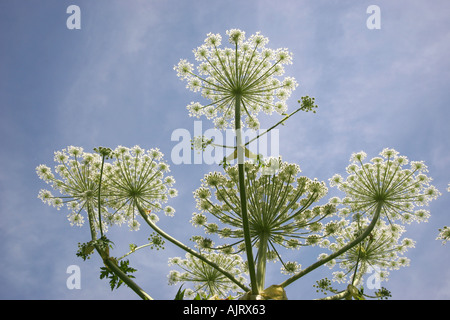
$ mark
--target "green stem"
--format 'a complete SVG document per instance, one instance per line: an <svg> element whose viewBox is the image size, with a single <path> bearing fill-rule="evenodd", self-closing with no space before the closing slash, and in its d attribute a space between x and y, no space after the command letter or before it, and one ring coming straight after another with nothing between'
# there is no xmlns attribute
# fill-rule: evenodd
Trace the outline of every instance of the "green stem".
<svg viewBox="0 0 450 320"><path fill-rule="evenodd" d="M247 258L252 292L253 296L258 294L258 289L255 271L250 232L247 209L247 202L245 185L244 166L244 147L242 143L241 127L240 96L238 93L235 98L235 120L236 140L237 156L238 164L239 186L240 199L242 220L243 224L244 239Z"/></svg>
<svg viewBox="0 0 450 320"><path fill-rule="evenodd" d="M133 250L130 251L119 258L117 258L117 260L121 260L131 254L135 252L140 249L142 249L149 246L153 245L153 243L151 242L146 244L145 244L137 247Z"/></svg>
<svg viewBox="0 0 450 320"><path fill-rule="evenodd" d="M264 232L259 239L258 254L256 270L256 277L258 289L258 292L262 292L264 290L265 284L266 265L267 259L268 241L268 237Z"/></svg>
<svg viewBox="0 0 450 320"><path fill-rule="evenodd" d="M113 272L126 284L137 294L144 300L154 300L142 289L132 280L118 267L116 263L109 259L109 254L105 252L96 244L94 246L96 250L102 258L105 265ZM89 205L87 209L91 233L91 237L93 241L97 240L97 234L95 228L92 208Z"/></svg>
<svg viewBox="0 0 450 320"><path fill-rule="evenodd" d="M376 209L375 213L369 226L365 229L363 233L361 234L351 242L336 252L330 255L325 258L320 260L288 279L281 284L283 288L287 286L317 268L344 253L351 248L363 241L371 232L375 226L379 218L381 210L383 206L383 202L379 202Z"/></svg>
<svg viewBox="0 0 450 320"><path fill-rule="evenodd" d="M245 143L245 146L249 144L255 140L266 134L275 128L279 125L282 124L293 115L301 110L302 110L302 108L298 108L298 109L288 115L287 115L282 119L279 121L274 125L260 134L257 135L257 136Z"/></svg>
<svg viewBox="0 0 450 320"><path fill-rule="evenodd" d="M92 240L96 240L97 238L97 233L95 229L95 224L93 215L93 211L90 204L88 202L86 209L86 210L88 214L89 226L90 226L91 238Z"/></svg>
<svg viewBox="0 0 450 320"><path fill-rule="evenodd" d="M169 235L162 230L153 223L148 217L145 211L141 208L139 204L137 204L137 208L141 216L152 229L166 239L180 248L196 257L209 265L219 271L245 291L249 291L250 289L236 279L233 275L228 272L215 263L210 261L200 254L174 238Z"/></svg>
<svg viewBox="0 0 450 320"><path fill-rule="evenodd" d="M100 203L101 197L101 188L103 169L104 167L105 155L102 156L102 161L100 173L100 177L98 189L98 213L99 223L100 233L102 237L103 235L102 225L101 214L101 201Z"/></svg>

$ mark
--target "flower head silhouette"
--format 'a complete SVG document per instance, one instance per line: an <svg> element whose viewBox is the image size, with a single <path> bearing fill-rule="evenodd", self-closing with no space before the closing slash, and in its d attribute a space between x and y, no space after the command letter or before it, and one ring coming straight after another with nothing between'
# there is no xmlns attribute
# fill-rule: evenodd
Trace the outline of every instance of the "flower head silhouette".
<svg viewBox="0 0 450 320"><path fill-rule="evenodd" d="M71 225L82 226L85 222L82 210L94 212L98 209L98 182L95 178L100 170L101 160L100 155L85 152L81 147L70 146L62 150L54 152L54 160L58 163L55 167L55 174L47 165L39 165L36 169L38 176L60 194L55 196L50 191L42 189L39 193L38 197L45 203L55 206L58 210L66 204L70 212L68 216ZM97 213L90 216L95 226L98 227ZM102 214L106 213L103 201L101 207Z"/></svg>
<svg viewBox="0 0 450 320"><path fill-rule="evenodd" d="M208 265L203 261L187 253L184 260L177 256L169 260L169 266L173 265L182 269L183 271L172 270L168 275L169 283L172 285L180 282L187 283L193 283L195 292L208 296L217 295L223 297L231 291L236 291L240 289L219 271ZM203 252L203 255L226 270L228 270L241 281L244 281L244 263L241 257L236 254L228 254L208 252ZM193 289L187 289L191 291Z"/></svg>
<svg viewBox="0 0 450 320"><path fill-rule="evenodd" d="M380 154L381 157L376 157L365 163L362 162L367 156L365 152L354 153L351 158L351 164L346 168L349 175L346 179L336 173L330 180L331 186L336 186L347 194L343 200L344 204L349 205L353 212L360 212L365 214L372 215L377 205L381 204L381 214L390 221L399 220L406 223L413 221L426 221L429 216L429 211L415 208L424 206L440 195L439 191L429 183L433 180L426 175L427 167L423 162L413 161L409 163L408 159L404 156L399 156L397 151L385 148Z"/></svg>
<svg viewBox="0 0 450 320"><path fill-rule="evenodd" d="M292 92L298 85L294 78L288 76L281 80L276 77L284 75L284 65L292 63L292 54L286 49L271 50L265 47L269 40L258 32L247 39L243 31L236 29L226 31L232 48L220 48L222 41L221 35L209 33L204 44L193 51L196 59L199 63L196 71L193 65L183 58L174 68L180 78L187 82L187 88L195 92L200 92L204 98L210 100L209 104L203 105L198 102L193 102L187 106L190 115L197 117L204 116L213 120L216 128L223 129L229 127L234 128L234 109L236 100L239 100L246 115L244 123L248 127L255 130L259 128L258 113L262 111L268 115L275 111L281 114L287 110L286 101Z"/></svg>

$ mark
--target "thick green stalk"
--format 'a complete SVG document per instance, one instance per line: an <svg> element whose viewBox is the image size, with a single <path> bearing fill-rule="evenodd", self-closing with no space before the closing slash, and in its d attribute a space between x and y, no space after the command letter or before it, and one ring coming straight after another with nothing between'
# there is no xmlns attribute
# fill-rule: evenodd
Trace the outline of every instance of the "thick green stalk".
<svg viewBox="0 0 450 320"><path fill-rule="evenodd" d="M105 265L113 272L126 284L137 294L144 300L154 300L142 289L119 268L116 263L109 259L109 255L96 244L94 246L96 250L102 258ZM91 237L93 241L97 240L97 234L95 230L94 220L93 216L94 214L92 209L89 205L87 209L88 213L89 222L91 233Z"/></svg>
<svg viewBox="0 0 450 320"><path fill-rule="evenodd" d="M91 239L94 240L98 239L97 238L97 234L94 221L95 221L93 214L94 214L90 204L88 202L86 210L88 214L88 218L91 235Z"/></svg>
<svg viewBox="0 0 450 320"><path fill-rule="evenodd" d="M240 101L241 97L238 93L235 98L235 120L236 142L238 166L239 183L239 187L241 210L242 219L243 225L244 239L247 258L252 292L253 296L258 294L258 289L255 271L250 232L247 209L247 204L244 169L244 146L242 142L241 125L241 110Z"/></svg>
<svg viewBox="0 0 450 320"><path fill-rule="evenodd" d="M250 289L240 282L231 274L225 270L215 263L210 261L200 254L174 238L169 235L162 230L153 223L148 217L145 211L141 208L139 204L137 204L138 211L142 217L152 229L164 238L174 244L180 248L196 257L214 268L219 271L245 291L249 291Z"/></svg>
<svg viewBox="0 0 450 320"><path fill-rule="evenodd" d="M383 202L381 200L377 205L375 213L369 226L365 229L363 233L356 238L345 246L336 252L330 255L325 258L320 260L298 273L293 276L280 284L283 288L287 286L305 275L333 259L339 256L344 253L351 248L363 241L371 232L375 226L379 218L381 210L383 206Z"/></svg>
<svg viewBox="0 0 450 320"><path fill-rule="evenodd" d="M101 236L103 236L102 224L101 215L101 187L103 171L105 158L105 155L102 155L102 160L100 173L100 177L98 189L98 213L99 225Z"/></svg>
<svg viewBox="0 0 450 320"><path fill-rule="evenodd" d="M256 269L256 278L257 282L258 290L259 293L263 291L265 286L266 265L267 259L268 242L268 238L266 234L264 232L259 239L258 253Z"/></svg>

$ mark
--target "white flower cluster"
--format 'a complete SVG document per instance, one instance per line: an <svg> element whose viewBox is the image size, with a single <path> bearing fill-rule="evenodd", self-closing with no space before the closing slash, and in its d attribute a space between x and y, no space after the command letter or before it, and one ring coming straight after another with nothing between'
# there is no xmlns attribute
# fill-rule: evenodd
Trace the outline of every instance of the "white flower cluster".
<svg viewBox="0 0 450 320"><path fill-rule="evenodd" d="M145 150L137 146L130 148L119 146L108 156L114 161L104 163L104 167L102 172L102 157L97 153L85 153L82 148L71 146L55 153L54 160L59 164L55 166L55 173L60 176L57 178L50 168L45 165L40 165L35 169L39 177L61 194L55 197L49 190L41 190L38 197L45 203L55 206L59 209L66 204L70 211L68 218L72 225L82 226L85 221L83 212L87 213L87 216L96 229L100 229L99 224L101 219L103 232L110 225L121 225L126 222L132 230L138 230L140 225L136 217L138 211L137 206L145 209L153 221L158 221L157 211L164 210L165 214L171 216L175 210L169 206L162 207L169 197L177 196L177 190L170 187L176 182L172 176L163 176L169 171L169 166L162 160L163 154L157 149ZM99 186L101 173L102 174L100 198L99 204ZM101 217L97 216L99 207L101 212Z"/></svg>
<svg viewBox="0 0 450 320"><path fill-rule="evenodd" d="M294 261L290 261L286 263L285 263L281 269L281 273L287 275L292 275L300 271L301 269L301 265Z"/></svg>
<svg viewBox="0 0 450 320"><path fill-rule="evenodd" d="M55 173L59 175L60 179L56 178L50 167L43 165L39 165L36 169L38 176L62 195L54 197L50 190L41 190L38 196L42 201L59 209L66 204L70 212L68 216L71 225L81 226L84 222L84 218L81 212L83 209L90 210L97 213L98 207L98 182L96 178L96 173L100 170L101 162L100 155L83 152L83 148L70 146L68 148L55 152L53 160L59 164L55 166Z"/></svg>
<svg viewBox="0 0 450 320"><path fill-rule="evenodd" d="M187 81L187 88L195 92L201 92L202 96L212 102L204 106L198 102L193 102L187 106L190 116L198 117L203 116L213 120L217 129L224 129L228 127L234 128L235 116L234 112L236 100L239 100L246 116L245 125L249 128L257 130L260 126L257 116L260 111L270 115L274 111L281 114L287 111L286 101L292 92L298 85L294 78L287 77L280 81L277 77L284 74L283 65L292 64L292 54L286 49L271 50L265 47L268 42L267 38L263 36L258 32L246 40L244 31L233 29L226 32L233 47L221 49L222 35L209 33L204 44L193 51L196 59L199 63L195 72L194 65L183 59L173 68L181 79Z"/></svg>
<svg viewBox="0 0 450 320"><path fill-rule="evenodd" d="M450 227L446 226L443 227L438 229L439 233L436 239L437 240L441 240L442 242L442 244L446 244L450 239ZM448 185L447 191L450 192L450 182Z"/></svg>
<svg viewBox="0 0 450 320"><path fill-rule="evenodd" d="M414 241L407 238L400 238L405 229L403 225L413 222L426 222L430 215L427 210L415 208L428 205L430 201L438 197L440 193L431 183L432 179L426 175L427 168L424 162L410 161L393 149L386 148L379 155L368 162L364 162L367 156L365 152L353 153L350 159L351 164L346 169L348 175L346 179L336 173L330 180L330 186L336 186L347 195L341 200L335 201L345 206L337 211L343 219L342 231L335 237L335 242L326 243L328 239L322 243L328 247L331 251L336 252L355 239L366 229L377 208L380 207L380 217L371 233L361 242L337 258L327 263L332 268L337 262L343 271L334 272L334 280L339 282L360 278L371 267L381 270L378 276L381 280L386 280L390 270L409 265L409 259L403 256L407 249L414 246ZM320 254L319 259L327 258L327 254ZM352 214L353 223L346 220ZM347 277L351 273L351 279Z"/></svg>
<svg viewBox="0 0 450 320"><path fill-rule="evenodd" d="M334 272L334 281L343 282L350 280L349 278L360 278L371 268L377 270L380 281L386 281L389 274L389 270L396 270L402 267L409 266L410 260L404 256L405 252L410 248L414 247L414 241L408 238L401 238L401 235L405 232L405 228L400 225L387 223L382 220L378 220L376 226L367 238L357 245L353 247L337 258L328 262L327 265L332 269L337 263L343 271ZM346 225L338 235L334 237L335 241L329 245L330 250L336 252L359 236L368 225L370 221L366 218L354 221ZM318 259L326 258L327 254L321 254Z"/></svg>
<svg viewBox="0 0 450 320"><path fill-rule="evenodd" d="M194 298L197 293L201 295L210 296L216 295L222 297L226 297L229 292L238 292L240 288L228 278L224 276L221 272L202 261L187 252L184 259L177 257L169 259L169 266L173 265L183 269L182 273L176 270L171 270L168 276L169 284L172 285L182 282L191 282L194 286L194 290L189 288L185 291L185 295L189 298ZM201 253L205 258L218 265L223 269L234 275L237 280L241 282L245 282L243 275L245 267L243 260L238 254L231 254L215 253L210 251Z"/></svg>
<svg viewBox="0 0 450 320"><path fill-rule="evenodd" d="M382 205L382 215L394 222L400 220L405 223L409 223L413 221L427 221L429 214L428 210L420 209L416 210L416 207L426 206L432 200L437 198L440 194L438 190L429 183L433 180L426 175L427 167L423 162L413 161L409 163L408 159L404 156L399 156L397 151L390 149L385 149L380 153L380 157L371 158L370 162L362 163L367 156L365 152L354 153L351 158L351 163L347 168L348 177L345 179L336 173L330 180L330 186L336 186L346 193L346 197L341 201L352 209L342 212L362 212L370 215L374 213L377 203ZM404 167L409 164L409 169Z"/></svg>
<svg viewBox="0 0 450 320"><path fill-rule="evenodd" d="M272 175L262 174L259 166L250 162L245 162L246 186L248 200L248 207L250 235L253 243L257 243L260 239L265 238L269 244L267 254L268 260L278 260L279 256L276 251L276 245L291 249L298 249L303 246L311 246L320 245L325 237L339 231L339 223L331 221L326 224L322 221L325 217L329 218L335 215L336 211L335 205L331 203L312 206L326 195L327 189L324 183L299 175L300 171L299 165L283 162L279 158L279 171ZM241 213L238 183L238 170L236 165L225 169L225 174L216 172L205 175L202 186L196 190L194 194L199 212L194 212L191 222L195 227L203 227L207 234L216 234L221 238L231 238L239 251L243 249L243 225ZM292 263L284 264L282 260L284 273L299 269ZM215 218L214 222L209 222L206 214L210 214Z"/></svg>

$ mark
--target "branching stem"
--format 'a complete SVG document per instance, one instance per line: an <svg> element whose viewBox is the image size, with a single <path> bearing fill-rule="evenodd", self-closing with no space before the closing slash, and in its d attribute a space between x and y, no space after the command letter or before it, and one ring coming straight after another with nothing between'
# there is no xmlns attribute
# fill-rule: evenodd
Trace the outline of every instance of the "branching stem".
<svg viewBox="0 0 450 320"><path fill-rule="evenodd" d="M223 274L242 289L245 291L249 291L250 289L240 282L231 274L227 271L223 269L215 263L210 261L202 255L197 252L179 241L166 233L161 229L154 224L149 218L145 211L141 208L139 204L137 204L137 208L141 216L152 229L164 238L177 246L187 252L221 272Z"/></svg>
<svg viewBox="0 0 450 320"><path fill-rule="evenodd" d="M115 274L129 287L140 297L145 300L153 300L153 298L149 295L121 270L113 260L109 258L109 254L104 251L98 244L95 244L94 247L101 257L106 267ZM89 205L87 209L88 213L89 221L91 233L91 237L93 241L97 240L97 234L95 230L94 219L94 213L91 207Z"/></svg>

